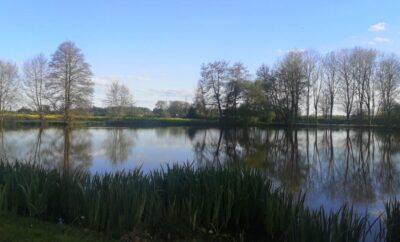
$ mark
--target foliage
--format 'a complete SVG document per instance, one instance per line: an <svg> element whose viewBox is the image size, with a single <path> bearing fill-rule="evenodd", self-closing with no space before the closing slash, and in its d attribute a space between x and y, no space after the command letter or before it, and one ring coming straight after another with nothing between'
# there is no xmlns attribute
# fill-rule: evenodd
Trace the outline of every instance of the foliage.
<svg viewBox="0 0 400 242"><path fill-rule="evenodd" d="M153 113L155 116L162 117L181 117L179 118L187 117L190 110L190 105L188 102L182 101L177 100L168 102L159 100L156 104L154 110L153 108ZM195 119L195 116L191 117Z"/></svg>
<svg viewBox="0 0 400 242"><path fill-rule="evenodd" d="M243 104L239 108L239 117L247 121L254 120L258 121L262 121L266 123L270 123L274 117L273 113L268 102L268 99L266 95L263 87L263 83L260 81L252 82L248 81L243 83L244 92L243 96L244 100Z"/></svg>

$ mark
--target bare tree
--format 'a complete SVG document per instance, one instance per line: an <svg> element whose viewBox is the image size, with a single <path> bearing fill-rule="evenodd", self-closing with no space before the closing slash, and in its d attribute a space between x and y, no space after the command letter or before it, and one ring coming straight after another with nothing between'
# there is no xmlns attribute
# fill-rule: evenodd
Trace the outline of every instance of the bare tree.
<svg viewBox="0 0 400 242"><path fill-rule="evenodd" d="M34 108L38 113L39 111L40 119L42 122L44 119L44 107L46 104L46 87L45 87L47 80L48 75L47 60L43 54L39 54L31 59L26 61L23 68L24 75L23 82L24 86L25 94L29 100L28 105Z"/></svg>
<svg viewBox="0 0 400 242"><path fill-rule="evenodd" d="M256 74L256 80L260 81L264 83L267 83L271 77L271 74L270 69L267 65L263 64L257 69Z"/></svg>
<svg viewBox="0 0 400 242"><path fill-rule="evenodd" d="M49 64L49 82L46 86L51 95L52 101L62 108L64 112L64 122L68 125L71 121L70 112L72 108L83 108L91 106L92 97L94 90L94 84L91 79L92 73L90 69L90 65L86 62L84 56L79 48L72 42L63 42L52 56L52 60Z"/></svg>
<svg viewBox="0 0 400 242"><path fill-rule="evenodd" d="M324 118L328 118L330 114L330 110L331 104L330 97L328 89L327 90L326 88L322 90L322 95L321 100L319 104L319 107L321 111L322 115Z"/></svg>
<svg viewBox="0 0 400 242"><path fill-rule="evenodd" d="M376 63L376 58L377 54L375 50L357 47L352 50L351 66L352 64L352 77L355 82L356 88L355 92L357 97L358 109L358 113L360 116L364 115L364 107L367 108L368 113L368 117L369 123L371 123L373 114L375 90L374 89L374 79Z"/></svg>
<svg viewBox="0 0 400 242"><path fill-rule="evenodd" d="M364 92L365 86L363 80L363 49L357 47L353 49L352 48L351 61L351 77L355 83L355 90L357 106L357 113L359 116L363 115L364 98L365 90Z"/></svg>
<svg viewBox="0 0 400 242"><path fill-rule="evenodd" d="M328 95L329 107L329 118L332 119L333 112L336 95L338 84L337 60L336 53L332 51L332 52L328 53L324 59L323 63L324 69L324 78L325 82L324 82L326 90L326 95Z"/></svg>
<svg viewBox="0 0 400 242"><path fill-rule="evenodd" d="M365 102L368 112L368 116L369 124L371 125L375 113L375 109L376 81L376 64L377 52L371 49L366 51L365 61L364 68L364 80L366 88L365 90L366 92L366 97Z"/></svg>
<svg viewBox="0 0 400 242"><path fill-rule="evenodd" d="M16 104L17 98L19 94L18 91L19 88L18 69L16 64L11 62L5 61L0 60L0 122L2 126L3 121L3 117L4 111L11 109L12 106Z"/></svg>
<svg viewBox="0 0 400 242"><path fill-rule="evenodd" d="M132 107L134 105L133 98L133 97L128 87L122 84L121 84L117 81L113 81L109 87L108 88L106 95L106 97L103 102L108 107L112 114L116 115L119 117L123 116L126 112L128 108Z"/></svg>
<svg viewBox="0 0 400 242"><path fill-rule="evenodd" d="M314 92L314 88L317 93L315 93L318 97L317 96L314 100L318 102L319 96L319 91L318 90L320 87L317 86L321 83L318 83L319 77L320 79L319 60L320 58L318 53L314 51L307 51L303 53L304 59L304 71L306 90L306 98L305 102L306 110L306 114L307 120L309 119L310 109L310 102L311 96Z"/></svg>
<svg viewBox="0 0 400 242"><path fill-rule="evenodd" d="M316 75L319 75L313 80L312 87L312 93L313 101L314 115L316 120L317 120L319 105L321 94L322 87L323 87L321 78L322 74L321 73L322 71L320 66L319 66L316 72Z"/></svg>
<svg viewBox="0 0 400 242"><path fill-rule="evenodd" d="M204 79L201 79L198 84L198 86L195 93L194 100L194 105L197 111L201 113L203 115L207 116L206 99L205 83L203 83Z"/></svg>
<svg viewBox="0 0 400 242"><path fill-rule="evenodd" d="M392 110L396 102L396 97L397 99L399 93L400 77L400 61L398 57L393 54L388 56L384 56L382 60L379 62L379 66L377 75L378 79L378 85L380 100L380 105L384 114L390 119Z"/></svg>
<svg viewBox="0 0 400 242"><path fill-rule="evenodd" d="M339 94L338 92L340 102L346 115L347 122L349 122L351 113L353 109L354 98L355 92L355 82L352 78L352 72L351 67L352 69L351 60L351 51L347 49L342 49L338 54L337 59L338 63L339 85Z"/></svg>
<svg viewBox="0 0 400 242"><path fill-rule="evenodd" d="M216 61L212 63L203 64L201 68L201 78L199 83L204 83L204 89L206 100L207 105L217 108L220 120L224 118L224 111L223 107L225 106L226 98L225 91L229 73L228 62L224 61Z"/></svg>

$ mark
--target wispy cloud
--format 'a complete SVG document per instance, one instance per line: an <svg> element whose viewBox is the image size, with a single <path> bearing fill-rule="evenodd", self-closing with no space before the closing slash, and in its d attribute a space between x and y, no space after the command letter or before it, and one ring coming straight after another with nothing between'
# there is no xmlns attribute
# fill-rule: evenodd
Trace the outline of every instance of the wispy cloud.
<svg viewBox="0 0 400 242"><path fill-rule="evenodd" d="M386 28L386 23L384 22L380 22L369 26L369 31L377 32L378 31L384 31Z"/></svg>
<svg viewBox="0 0 400 242"><path fill-rule="evenodd" d="M372 38L374 39L368 42L371 45L386 43L392 42L391 41L391 39L382 37L374 37L376 38Z"/></svg>
<svg viewBox="0 0 400 242"><path fill-rule="evenodd" d="M375 40L374 41L377 43L387 43L392 41L388 38L378 37L377 37L373 39Z"/></svg>

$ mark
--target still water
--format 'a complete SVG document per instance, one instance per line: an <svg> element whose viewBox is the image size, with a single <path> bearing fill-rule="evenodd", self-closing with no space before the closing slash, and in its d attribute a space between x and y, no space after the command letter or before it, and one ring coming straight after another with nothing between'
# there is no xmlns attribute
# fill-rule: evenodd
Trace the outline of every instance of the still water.
<svg viewBox="0 0 400 242"><path fill-rule="evenodd" d="M383 202L396 197L400 191L400 133L357 129L299 129L295 130L275 129L260 129L256 128L229 130L172 127L168 128L82 128L70 130L60 128L7 130L0 133L0 157L11 162L16 160L35 161L47 167L82 169L92 173L102 173L108 171L126 170L141 166L144 173L166 164L191 162L196 166L204 166L218 164L232 164L240 162L261 170L278 185L296 194L301 191L306 193L306 203L312 207L324 206L329 209L337 208L346 202L354 205L356 210L362 212L367 208L370 214L377 215L383 210Z"/></svg>

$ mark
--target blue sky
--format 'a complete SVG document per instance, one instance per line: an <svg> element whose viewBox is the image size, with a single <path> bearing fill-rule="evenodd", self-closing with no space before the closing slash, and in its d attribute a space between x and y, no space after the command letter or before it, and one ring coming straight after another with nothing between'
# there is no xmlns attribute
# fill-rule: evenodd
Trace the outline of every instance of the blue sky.
<svg viewBox="0 0 400 242"><path fill-rule="evenodd" d="M370 1L364 0L316 1L255 1L215 0L157 1L153 0L133 1L108 1L46 0L40 1L6 0L0 2L0 59L12 60L21 65L25 60L41 52L48 56L52 54L60 43L67 40L74 41L82 50L92 67L96 88L94 104L101 105L106 85L115 79L131 87L137 106L152 107L157 100L192 100L194 90L197 84L201 64L221 59L232 61L243 61L253 73L262 62L271 65L284 53L291 49L314 49L324 53L334 49L357 46L363 46L400 54L400 1Z"/></svg>

